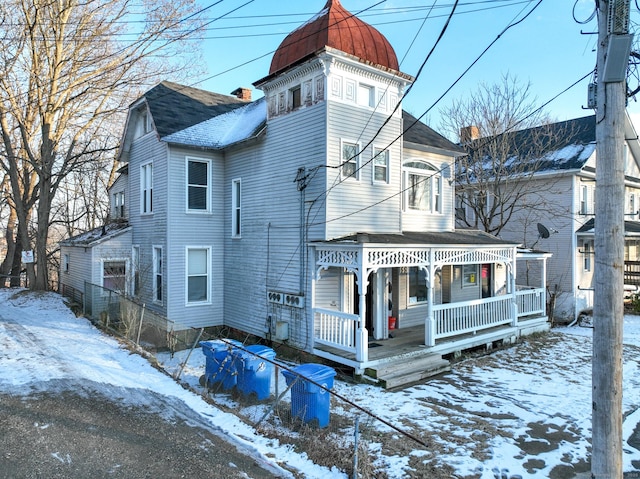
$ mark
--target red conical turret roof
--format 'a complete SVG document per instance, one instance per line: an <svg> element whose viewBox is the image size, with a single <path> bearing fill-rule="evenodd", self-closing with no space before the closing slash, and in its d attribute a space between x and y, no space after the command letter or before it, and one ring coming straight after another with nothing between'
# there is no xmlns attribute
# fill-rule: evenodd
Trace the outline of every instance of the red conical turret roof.
<svg viewBox="0 0 640 479"><path fill-rule="evenodd" d="M365 61L398 71L399 67L396 55L389 42L378 30L357 18L342 7L339 0L328 0L323 10L309 21L288 35L276 51L273 57L269 73L270 75L284 70L300 60L319 51L327 46L355 56Z"/></svg>

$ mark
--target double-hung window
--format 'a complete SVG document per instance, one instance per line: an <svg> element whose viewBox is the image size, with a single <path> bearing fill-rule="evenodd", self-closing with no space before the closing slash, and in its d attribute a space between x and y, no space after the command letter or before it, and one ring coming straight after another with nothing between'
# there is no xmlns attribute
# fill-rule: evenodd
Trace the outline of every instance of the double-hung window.
<svg viewBox="0 0 640 479"><path fill-rule="evenodd" d="M187 283L186 292L188 304L199 303L205 303L209 301L210 264L210 248L206 247L187 247Z"/></svg>
<svg viewBox="0 0 640 479"><path fill-rule="evenodd" d="M409 305L423 303L427 301L426 270L419 267L411 267L408 269L409 283Z"/></svg>
<svg viewBox="0 0 640 479"><path fill-rule="evenodd" d="M126 284L126 261L122 260L118 260L114 261L103 261L103 288L113 291L124 293Z"/></svg>
<svg viewBox="0 0 640 479"><path fill-rule="evenodd" d="M163 262L162 253L162 248L157 246L153 248L153 297L154 301L158 302L162 302L163 298L163 270L162 266Z"/></svg>
<svg viewBox="0 0 640 479"><path fill-rule="evenodd" d="M206 160L199 160L188 158L187 161L187 209L191 211L209 211L209 184L210 182L209 177L210 163Z"/></svg>
<svg viewBox="0 0 640 479"><path fill-rule="evenodd" d="M416 210L434 213L442 213L442 178L440 172L430 164L422 161L408 161L404 165L405 208L409 210Z"/></svg>
<svg viewBox="0 0 640 479"><path fill-rule="evenodd" d="M343 179L350 178L359 179L359 163L360 145L356 143L352 143L344 141L342 142L341 163L341 174Z"/></svg>
<svg viewBox="0 0 640 479"><path fill-rule="evenodd" d="M241 236L241 179L234 179L232 182L232 237L237 238Z"/></svg>
<svg viewBox="0 0 640 479"><path fill-rule="evenodd" d="M153 163L148 163L141 166L140 173L140 190L141 194L140 209L141 213L151 213L153 210Z"/></svg>
<svg viewBox="0 0 640 479"><path fill-rule="evenodd" d="M374 148L373 151L374 156L373 159L373 179L374 183L389 183L389 151L384 149Z"/></svg>

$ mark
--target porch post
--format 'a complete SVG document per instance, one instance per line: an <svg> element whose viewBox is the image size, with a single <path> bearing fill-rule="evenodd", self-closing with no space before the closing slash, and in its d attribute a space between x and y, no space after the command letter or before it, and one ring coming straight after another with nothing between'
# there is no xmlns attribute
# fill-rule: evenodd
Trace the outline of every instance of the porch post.
<svg viewBox="0 0 640 479"><path fill-rule="evenodd" d="M510 278L512 297L512 320L511 325L515 328L518 324L518 308L517 299L516 276L516 272L517 250L515 247L512 249L511 266L511 278Z"/></svg>
<svg viewBox="0 0 640 479"><path fill-rule="evenodd" d="M435 320L433 315L434 289L433 287L434 281L435 270L433 262L433 251L432 247L429 251L429 262L427 266L427 273L426 277L427 287L427 315L425 327L425 346L435 346Z"/></svg>
<svg viewBox="0 0 640 479"><path fill-rule="evenodd" d="M366 327L366 295L368 283L367 271L364 270L362 263L362 259L363 253L360 256L360 266L357 272L357 279L359 287L359 319L355 337L356 345L356 360L359 362L364 362L368 361L368 333Z"/></svg>

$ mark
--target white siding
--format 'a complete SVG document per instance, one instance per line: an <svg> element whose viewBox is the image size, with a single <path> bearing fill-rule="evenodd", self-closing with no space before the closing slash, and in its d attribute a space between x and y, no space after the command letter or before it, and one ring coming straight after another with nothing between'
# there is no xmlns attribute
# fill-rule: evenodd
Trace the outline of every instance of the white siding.
<svg viewBox="0 0 640 479"><path fill-rule="evenodd" d="M393 117L371 145L365 146L371 141L386 118L386 115L343 103L328 102L328 113L331 120L328 126L328 153L327 164L332 168L327 170L326 189L330 191L326 199L326 209L327 213L326 234L327 238L333 238L360 232L397 233L402 231L400 210L401 200L401 140L393 142L401 133L401 119ZM359 180L349 178L342 180L339 166L342 160L341 141L359 142L361 146ZM388 147L390 154L390 184L372 183L372 165L373 147Z"/></svg>
<svg viewBox="0 0 640 479"><path fill-rule="evenodd" d="M440 213L428 213L404 208L402 215L402 230L416 232L427 231L451 231L454 229L455 207L454 197L455 187L452 176L453 166L453 158L409 149L405 149L403 162L414 160L420 160L428 163L435 167L441 178L441 187L442 185L441 198L442 204Z"/></svg>

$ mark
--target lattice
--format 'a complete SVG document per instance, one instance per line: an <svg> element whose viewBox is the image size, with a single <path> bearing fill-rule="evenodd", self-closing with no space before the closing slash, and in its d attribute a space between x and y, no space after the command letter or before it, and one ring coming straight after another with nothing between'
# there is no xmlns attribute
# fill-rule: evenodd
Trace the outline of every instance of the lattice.
<svg viewBox="0 0 640 479"><path fill-rule="evenodd" d="M381 267L395 267L428 264L430 253L430 249L425 249L423 250L369 250L367 256L368 266Z"/></svg>

